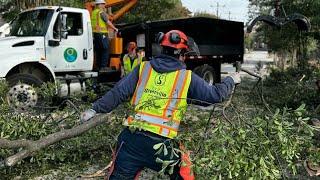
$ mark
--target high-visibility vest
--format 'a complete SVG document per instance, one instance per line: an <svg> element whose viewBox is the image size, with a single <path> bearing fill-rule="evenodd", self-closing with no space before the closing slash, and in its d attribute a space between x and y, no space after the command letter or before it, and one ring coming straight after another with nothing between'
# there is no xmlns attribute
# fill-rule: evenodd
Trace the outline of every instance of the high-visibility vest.
<svg viewBox="0 0 320 180"><path fill-rule="evenodd" d="M126 54L123 58L123 62L125 75L129 74L134 68L142 62L142 57L140 56L136 57L133 62L133 64L131 64L131 60L129 56Z"/></svg>
<svg viewBox="0 0 320 180"><path fill-rule="evenodd" d="M187 108L187 94L191 79L191 71L184 69L166 73L158 73L152 68L150 62L142 62L139 71L139 79L133 96L131 102L135 109L135 114L127 119L125 125L130 126L157 134L171 139L177 136L179 126Z"/></svg>
<svg viewBox="0 0 320 180"><path fill-rule="evenodd" d="M108 33L107 23L101 18L101 14L103 11L98 8L97 8L92 12L91 21L91 22L94 34L95 33Z"/></svg>

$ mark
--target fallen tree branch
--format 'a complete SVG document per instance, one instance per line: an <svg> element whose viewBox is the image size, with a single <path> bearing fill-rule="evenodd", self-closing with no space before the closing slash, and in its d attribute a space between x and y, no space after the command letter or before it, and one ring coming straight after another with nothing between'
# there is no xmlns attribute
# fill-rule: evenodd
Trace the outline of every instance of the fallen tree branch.
<svg viewBox="0 0 320 180"><path fill-rule="evenodd" d="M65 129L55 133L51 134L48 135L36 141L26 140L12 140L12 141L5 139L0 139L0 148L14 149L15 148L24 148L24 149L13 155L5 159L5 163L4 161L5 166L13 166L20 161L27 157L31 156L37 152L38 151L48 146L56 143L63 140L70 139L76 137L93 128L104 123L108 122L110 118L108 118L109 114L102 114L96 116L89 121L87 122L72 128L73 129Z"/></svg>

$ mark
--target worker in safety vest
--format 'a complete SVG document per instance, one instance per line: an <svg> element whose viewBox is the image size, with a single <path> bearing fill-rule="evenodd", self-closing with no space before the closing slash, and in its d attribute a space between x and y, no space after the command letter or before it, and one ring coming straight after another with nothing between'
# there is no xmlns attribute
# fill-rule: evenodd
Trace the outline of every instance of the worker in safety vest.
<svg viewBox="0 0 320 180"><path fill-rule="evenodd" d="M122 78L125 75L127 75L138 65L142 62L143 57L137 53L137 46L135 42L129 42L127 47L127 51L128 53L123 56L122 67Z"/></svg>
<svg viewBox="0 0 320 180"><path fill-rule="evenodd" d="M104 0L96 0L95 2L96 6L92 13L91 18L91 22L93 30L94 44L95 55L96 59L96 63L98 67L99 70L103 71L107 70L107 68L109 64L109 46L108 31L108 27L112 28L115 32L118 32L118 30L112 23L108 18L108 16L106 12L105 5L106 4Z"/></svg>
<svg viewBox="0 0 320 180"><path fill-rule="evenodd" d="M149 61L144 61L125 77L111 90L93 104L92 109L87 110L81 114L81 122L87 121L98 113L107 113L113 110L121 103L131 97L131 103L135 111L132 115L128 117L124 123L125 127L118 137L118 141L114 165L110 174L110 179L134 179L143 168L149 168L156 171L162 170L162 164L157 160L176 162L184 162L175 164L170 179L186 179L190 180L195 179L191 169L191 162L186 152L171 156L172 148L169 147L171 143L176 144L174 140L177 136L179 132L179 125L182 120L187 107L187 98L213 103L221 102L231 94L235 84L241 81L239 73L235 73L230 76L225 78L222 83L211 86L196 74L187 69L184 60L186 54L199 51L191 40L182 32L177 30L173 30L166 33L159 33L157 40L162 47L162 54ZM160 143L164 143L167 147L167 153L157 153L156 146ZM164 171L168 174L170 171Z"/></svg>

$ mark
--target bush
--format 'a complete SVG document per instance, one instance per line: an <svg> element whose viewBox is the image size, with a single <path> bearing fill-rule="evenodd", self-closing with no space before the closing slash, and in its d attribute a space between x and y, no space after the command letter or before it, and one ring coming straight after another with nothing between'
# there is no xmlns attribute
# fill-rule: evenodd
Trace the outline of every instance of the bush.
<svg viewBox="0 0 320 180"><path fill-rule="evenodd" d="M233 122L233 126L221 120L218 120L215 128L210 129L210 137L203 139L203 132L199 131L190 131L182 139L188 139L187 146L191 149L200 151L194 151L193 156L194 168L198 179L223 179L227 177L231 179L275 179L284 178L290 174L297 174L297 168L302 160L312 157L307 157L312 153L314 159L319 156L320 151L315 154L309 150L314 148L312 139L315 128L314 129L306 123L309 119L306 115L305 105L303 105L295 110L285 108L280 111L279 109L272 115L258 115L251 117L240 115L240 122ZM316 162L320 163L319 158Z"/></svg>
<svg viewBox="0 0 320 180"><path fill-rule="evenodd" d="M264 83L265 87L264 88L264 94L268 104L275 108L280 107L284 107L295 108L299 107L302 103L306 104L308 110L315 110L320 103L320 99L319 92L316 86L316 80L320 78L320 70L315 68L300 69L298 68L290 68L285 71L276 70L274 69Z"/></svg>
<svg viewBox="0 0 320 180"><path fill-rule="evenodd" d="M90 160L99 158L103 158L106 162L109 160L111 153L111 148L115 142L113 135L118 133L121 127L117 124L111 124L108 126L101 126L93 129L78 137L60 142L50 146L38 152L33 156L26 159L17 165L11 168L3 168L0 172L0 176L4 178L11 178L22 173L25 175L34 168L38 169L41 167L56 165L63 163L79 163L84 160ZM12 140L22 139L37 140L52 133L57 132L63 129L69 129L79 124L79 112L90 107L90 103L84 103L80 101L78 97L70 97L69 102L59 108L49 109L50 111L39 112L38 110L22 113L17 113L12 109L10 108L5 99L6 93L8 89L6 83L1 82L0 87L1 97L0 112L0 138ZM41 96L47 104L46 107L52 103L52 97L57 95L53 84L45 85L40 88ZM20 151L22 149L0 149L0 160L1 160ZM110 128L110 126L115 126L114 128Z"/></svg>
<svg viewBox="0 0 320 180"><path fill-rule="evenodd" d="M188 150L192 150L191 156L193 160L197 179L274 179L287 178L298 173L298 168L302 161L307 159L315 163L320 163L320 153L313 138L316 129L308 124L309 114L305 105L301 105L297 108L278 108L272 113L264 111L262 107L245 103L247 98L258 100L258 97L249 97L249 90L241 85L236 91L233 108L229 108L227 113L233 117L229 124L224 120L220 113L216 111L212 122L211 112L188 109L186 117L182 123L182 131L178 137ZM112 123L105 126L100 126L76 138L60 142L50 146L31 157L26 159L18 165L11 168L2 168L0 174L4 178L12 178L20 174L24 177L43 173L38 169L59 167L63 165L68 169L71 165L102 159L107 163L111 156L110 147L116 142L115 135L122 129L121 122L128 110L120 107L114 113ZM78 122L79 112L91 106L80 101L78 97L74 97L70 99L76 106L67 105L62 109L56 109L48 114L35 114L31 112L27 114L16 114L9 108L5 101L0 105L0 137L12 140L25 138L24 139L36 140L53 132L74 127ZM3 159L19 151L15 150L0 149L0 158ZM50 88L41 90L46 94L41 97L48 97L55 94L51 92ZM272 96L268 101L275 100L278 96ZM290 78L275 76L284 79L290 80ZM0 86L0 88L6 89L6 85ZM279 87L270 86L272 90ZM243 91L248 94L243 96ZM290 101L289 97L286 102Z"/></svg>

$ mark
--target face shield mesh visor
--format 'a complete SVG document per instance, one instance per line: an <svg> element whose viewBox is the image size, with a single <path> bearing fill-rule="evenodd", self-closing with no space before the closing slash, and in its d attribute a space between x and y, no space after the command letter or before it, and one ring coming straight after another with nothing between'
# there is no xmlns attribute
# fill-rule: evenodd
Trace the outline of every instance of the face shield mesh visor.
<svg viewBox="0 0 320 180"><path fill-rule="evenodd" d="M185 54L185 55L192 56L199 56L200 54L200 52L198 46L194 40L193 38L189 37L188 38L188 43L187 43L189 48Z"/></svg>

